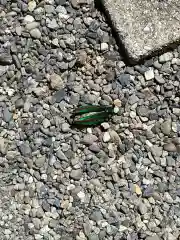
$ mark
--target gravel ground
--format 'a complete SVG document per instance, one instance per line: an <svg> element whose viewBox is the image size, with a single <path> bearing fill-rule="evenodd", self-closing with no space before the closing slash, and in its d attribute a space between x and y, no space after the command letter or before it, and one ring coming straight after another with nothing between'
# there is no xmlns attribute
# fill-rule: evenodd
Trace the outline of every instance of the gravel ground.
<svg viewBox="0 0 180 240"><path fill-rule="evenodd" d="M15 1L0 0L0 152L0 239L25 240L39 239L54 240L140 240L175 240L180 238L180 139L178 135L180 114L179 102L180 92L180 48L146 61L144 65L128 66L124 63L110 29L101 13L96 9L92 0L50 0L38 1L19 0ZM77 105L82 103L101 104L109 104L117 98L121 101L120 113L113 117L112 121L101 126L82 130L72 129L69 123L70 114Z"/></svg>

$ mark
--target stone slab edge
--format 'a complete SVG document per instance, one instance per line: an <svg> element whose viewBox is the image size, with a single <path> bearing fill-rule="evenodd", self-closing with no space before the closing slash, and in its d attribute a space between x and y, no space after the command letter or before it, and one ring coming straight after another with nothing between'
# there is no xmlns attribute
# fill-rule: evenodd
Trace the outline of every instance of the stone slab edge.
<svg viewBox="0 0 180 240"><path fill-rule="evenodd" d="M174 9L169 6L169 9L163 11L159 11L155 8L160 6L154 7L148 2L152 0L97 0L101 2L101 6L105 12L108 18L111 22L112 26L117 34L119 47L122 49L127 56L129 62L134 64L144 59L155 55L159 52L163 52L167 49L175 46L180 43L180 21L174 17ZM146 33L143 31L146 27L155 29L150 33ZM155 4L157 3L157 0L154 0ZM180 12L175 12L178 13L180 17Z"/></svg>

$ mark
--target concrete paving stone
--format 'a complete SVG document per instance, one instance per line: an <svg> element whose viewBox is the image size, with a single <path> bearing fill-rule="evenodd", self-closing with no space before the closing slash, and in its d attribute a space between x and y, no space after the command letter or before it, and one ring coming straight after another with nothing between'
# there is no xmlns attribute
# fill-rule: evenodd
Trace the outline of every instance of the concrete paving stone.
<svg viewBox="0 0 180 240"><path fill-rule="evenodd" d="M118 35L118 39L125 51L130 62L136 62L142 59L156 54L157 52L165 50L173 45L179 42L180 38L180 0L101 0L101 3L109 18L113 27Z"/></svg>

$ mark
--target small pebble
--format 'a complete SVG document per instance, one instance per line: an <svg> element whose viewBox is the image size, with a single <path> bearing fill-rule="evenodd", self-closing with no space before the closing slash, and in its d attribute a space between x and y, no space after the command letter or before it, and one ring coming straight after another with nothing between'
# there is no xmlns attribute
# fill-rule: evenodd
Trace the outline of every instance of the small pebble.
<svg viewBox="0 0 180 240"><path fill-rule="evenodd" d="M154 73L153 69L151 69L145 72L145 79L148 81L154 79Z"/></svg>
<svg viewBox="0 0 180 240"><path fill-rule="evenodd" d="M130 115L131 118L135 118L136 116L136 112L132 111L131 110Z"/></svg>
<svg viewBox="0 0 180 240"><path fill-rule="evenodd" d="M69 132L70 129L70 125L67 123L63 123L62 126L62 132L66 133Z"/></svg>
<svg viewBox="0 0 180 240"><path fill-rule="evenodd" d="M50 121L46 118L45 118L42 123L44 128L48 128L51 124Z"/></svg>
<svg viewBox="0 0 180 240"><path fill-rule="evenodd" d="M29 1L28 6L28 10L31 12L33 12L36 7L36 2L34 1Z"/></svg>
<svg viewBox="0 0 180 240"><path fill-rule="evenodd" d="M101 43L101 51L107 51L109 47L107 43Z"/></svg>
<svg viewBox="0 0 180 240"><path fill-rule="evenodd" d="M101 125L104 129L105 130L109 129L110 127L109 123L104 122L104 123L101 124Z"/></svg>
<svg viewBox="0 0 180 240"><path fill-rule="evenodd" d="M103 141L105 142L109 142L111 138L109 132L105 132L103 136Z"/></svg>
<svg viewBox="0 0 180 240"><path fill-rule="evenodd" d="M135 186L135 191L137 195L141 195L142 193L141 189L137 184L133 185Z"/></svg>
<svg viewBox="0 0 180 240"><path fill-rule="evenodd" d="M168 53L165 53L159 57L159 61L160 63L164 63L172 60L173 58L173 54L170 52L166 52Z"/></svg>
<svg viewBox="0 0 180 240"><path fill-rule="evenodd" d="M41 38L41 33L39 29L35 28L31 30L30 33L33 38L37 39Z"/></svg>
<svg viewBox="0 0 180 240"><path fill-rule="evenodd" d="M114 100L114 105L118 107L121 107L122 104L120 100L119 99L115 99L117 100Z"/></svg>
<svg viewBox="0 0 180 240"><path fill-rule="evenodd" d="M24 22L27 23L31 23L35 21L34 17L30 15L26 15L24 18Z"/></svg>
<svg viewBox="0 0 180 240"><path fill-rule="evenodd" d="M116 115L119 111L119 107L115 106L114 108L114 112Z"/></svg>
<svg viewBox="0 0 180 240"><path fill-rule="evenodd" d="M176 152L177 151L176 146L172 143L168 143L163 146L164 150L165 150L169 152Z"/></svg>

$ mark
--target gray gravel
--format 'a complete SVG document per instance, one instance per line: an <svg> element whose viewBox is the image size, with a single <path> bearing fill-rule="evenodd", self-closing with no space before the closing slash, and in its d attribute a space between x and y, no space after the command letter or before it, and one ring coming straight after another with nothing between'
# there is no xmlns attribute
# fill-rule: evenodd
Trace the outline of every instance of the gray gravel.
<svg viewBox="0 0 180 240"><path fill-rule="evenodd" d="M110 28L101 13L96 9L92 0L71 0L19 1L0 0L0 19L1 23L0 36L0 172L0 239L53 240L118 240L122 239L133 240L175 240L180 238L180 163L180 127L179 123L180 115L179 101L180 95L180 48L148 60L141 65L127 66L119 52ZM69 122L71 113L78 104L110 104L115 100L121 105L120 112L108 123L103 123L101 127L89 128L82 130L72 129Z"/></svg>

